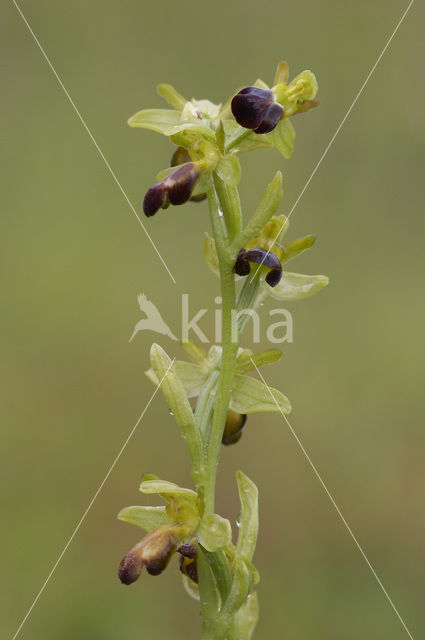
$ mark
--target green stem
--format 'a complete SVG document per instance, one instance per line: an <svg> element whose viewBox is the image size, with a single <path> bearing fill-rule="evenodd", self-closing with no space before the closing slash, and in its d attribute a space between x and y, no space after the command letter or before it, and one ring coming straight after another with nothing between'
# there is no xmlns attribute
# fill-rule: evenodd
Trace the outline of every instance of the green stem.
<svg viewBox="0 0 425 640"><path fill-rule="evenodd" d="M214 184L220 205L222 212L223 210L224 217L228 231L229 242L232 242L234 238L240 231L242 227L242 217L241 208L238 190L236 186L230 186L225 182L214 172Z"/></svg>
<svg viewBox="0 0 425 640"><path fill-rule="evenodd" d="M232 341L232 331L236 310L235 287L235 279L233 271L233 262L227 250L227 239L223 233L222 220L219 209L219 205L215 188L211 188L208 193L208 199L211 223L217 250L219 264L222 304L222 359L218 392L212 423L206 458L205 473L205 514L214 513L216 473L220 451L223 432L230 402L231 392L236 365L236 358L238 347L238 341Z"/></svg>
<svg viewBox="0 0 425 640"><path fill-rule="evenodd" d="M245 139L252 134L252 131L248 129L245 129L238 135L229 142L225 149L226 154L233 149L241 142Z"/></svg>

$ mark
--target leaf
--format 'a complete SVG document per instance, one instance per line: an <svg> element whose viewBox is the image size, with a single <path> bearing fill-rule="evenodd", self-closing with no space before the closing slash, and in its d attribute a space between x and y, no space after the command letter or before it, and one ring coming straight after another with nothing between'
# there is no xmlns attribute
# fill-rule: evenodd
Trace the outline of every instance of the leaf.
<svg viewBox="0 0 425 640"><path fill-rule="evenodd" d="M231 543L231 526L229 521L216 514L210 514L200 521L196 536L202 546L209 552L214 552L221 548L229 546Z"/></svg>
<svg viewBox="0 0 425 640"><path fill-rule="evenodd" d="M240 373L245 373L263 365L273 363L277 361L281 358L282 354L278 349L270 349L258 354L253 354L250 350L246 350L240 354L237 360L237 371Z"/></svg>
<svg viewBox="0 0 425 640"><path fill-rule="evenodd" d="M268 292L274 299L281 300L296 300L308 297L318 292L329 284L329 278L323 275L307 275L288 272L284 272L281 280L274 288L268 288Z"/></svg>
<svg viewBox="0 0 425 640"><path fill-rule="evenodd" d="M166 513L164 506L132 506L122 509L118 514L118 519L127 523L135 525L149 532L157 527L165 524L169 524L170 521Z"/></svg>
<svg viewBox="0 0 425 640"><path fill-rule="evenodd" d="M310 249L314 244L316 239L314 235L309 235L287 243L281 248L280 262L283 264L294 258L301 253L306 250Z"/></svg>
<svg viewBox="0 0 425 640"><path fill-rule="evenodd" d="M274 217L274 214L279 206L283 196L282 181L282 173L278 171L271 182L267 186L263 196L256 210L246 226L236 237L231 246L231 250L237 252L255 237L257 236L260 242L263 238L267 241L269 234L267 224L270 219ZM275 235L272 240L276 239Z"/></svg>
<svg viewBox="0 0 425 640"><path fill-rule="evenodd" d="M136 112L128 121L129 126L149 129L160 133L166 136L173 136L179 133L188 130L195 136L201 136L214 142L215 140L214 133L208 127L195 123L182 121L182 116L181 111L164 109L149 109Z"/></svg>
<svg viewBox="0 0 425 640"><path fill-rule="evenodd" d="M251 561L255 550L258 534L258 490L255 484L242 472L238 471L236 474L239 496L241 505L241 515L237 546L238 552L248 560Z"/></svg>
<svg viewBox="0 0 425 640"><path fill-rule="evenodd" d="M286 159L290 158L294 150L295 130L288 118L282 118L271 132L264 135L271 144L277 148Z"/></svg>
<svg viewBox="0 0 425 640"><path fill-rule="evenodd" d="M201 436L196 426L192 409L186 394L184 386L173 368L172 361L163 349L158 345L154 343L151 348L151 362L152 368L158 380L161 384L161 389L168 405L180 429L181 435L185 439L188 446L193 465L195 465L194 474L199 473L199 464L202 458L202 452L203 448Z"/></svg>
<svg viewBox="0 0 425 640"><path fill-rule="evenodd" d="M229 154L229 155L222 157L219 161L217 166L215 170L221 179L227 184L231 186L236 186L239 184L241 177L241 167L237 156L233 154Z"/></svg>
<svg viewBox="0 0 425 640"><path fill-rule="evenodd" d="M181 111L184 107L187 101L182 95L178 93L172 85L166 84L159 84L157 87L157 91L159 95L165 99L173 108Z"/></svg>
<svg viewBox="0 0 425 640"><path fill-rule="evenodd" d="M279 391L273 388L268 387L259 380L240 374L236 374L235 376L230 405L230 408L234 411L241 414L248 414L260 412L276 412L281 411L286 414L291 411L291 406L288 398Z"/></svg>
<svg viewBox="0 0 425 640"><path fill-rule="evenodd" d="M243 557L236 553L232 565L233 582L228 596L221 610L220 614L224 619L228 616L233 616L244 603L246 600L252 588L253 582L253 575L251 569Z"/></svg>

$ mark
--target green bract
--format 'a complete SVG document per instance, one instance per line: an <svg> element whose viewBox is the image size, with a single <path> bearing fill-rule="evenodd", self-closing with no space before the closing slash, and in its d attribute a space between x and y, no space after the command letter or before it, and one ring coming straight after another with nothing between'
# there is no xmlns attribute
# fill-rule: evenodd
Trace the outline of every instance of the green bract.
<svg viewBox="0 0 425 640"><path fill-rule="evenodd" d="M261 412L280 412L289 413L291 409L289 401L279 390L271 389L276 402L274 402L268 387L258 380L242 374L257 367L274 362L280 358L280 352L276 350L269 350L255 355L251 351L240 349L238 359L236 363L236 373L230 401L230 409L241 414L249 414ZM181 361L175 361L172 367L178 382L174 378L177 392L177 389L183 398L193 398L199 396L204 386L212 375L220 370L222 362L222 348L215 345L201 355L197 350L192 363ZM154 384L158 385L160 378L153 368L145 372L148 377ZM192 343L183 343L183 347L190 345L187 351L189 356L192 357ZM209 388L209 397L213 398L217 390ZM218 381L218 377L214 379Z"/></svg>

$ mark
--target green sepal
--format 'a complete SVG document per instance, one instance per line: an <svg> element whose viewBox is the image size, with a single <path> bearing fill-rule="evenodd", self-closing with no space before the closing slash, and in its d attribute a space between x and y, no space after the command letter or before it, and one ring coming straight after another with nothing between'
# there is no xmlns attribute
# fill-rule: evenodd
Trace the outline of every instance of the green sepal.
<svg viewBox="0 0 425 640"><path fill-rule="evenodd" d="M142 493L147 494L158 494L169 504L166 508L166 513L170 519L185 528L184 537L192 535L198 526L199 522L199 503L198 494L189 489L181 487L173 483L159 479L154 476L148 474L143 477L139 488Z"/></svg>
<svg viewBox="0 0 425 640"><path fill-rule="evenodd" d="M148 532L149 532L159 526L171 523L164 506L130 506L123 509L119 512L117 517L120 520L137 526Z"/></svg>
<svg viewBox="0 0 425 640"><path fill-rule="evenodd" d="M237 544L237 551L249 561L251 561L254 554L258 535L258 528L259 524L258 513L258 490L255 484L241 471L237 471L236 476L241 507L240 523Z"/></svg>
<svg viewBox="0 0 425 640"><path fill-rule="evenodd" d="M214 552L221 548L228 547L231 543L231 537L232 535L230 521L216 514L210 514L201 520L195 535L202 546L209 552Z"/></svg>
<svg viewBox="0 0 425 640"><path fill-rule="evenodd" d="M278 349L270 349L255 355L251 350L247 349L242 352L237 358L236 367L238 373L245 373L267 364L273 363L277 361L281 358L282 354Z"/></svg>
<svg viewBox="0 0 425 640"><path fill-rule="evenodd" d="M329 277L322 275L307 275L288 272L284 272L280 282L273 288L269 287L268 292L275 300L297 300L306 298L318 292L329 284Z"/></svg>
<svg viewBox="0 0 425 640"><path fill-rule="evenodd" d="M260 412L276 412L281 411L286 414L291 411L291 406L287 397L279 391L267 386L260 381L254 378L236 373L233 386L230 407L234 411L241 414L248 414Z"/></svg>
<svg viewBox="0 0 425 640"><path fill-rule="evenodd" d="M178 134L188 134L183 136L185 144L180 146L187 146L187 141L190 137L190 144L197 138L202 137L213 142L215 141L215 136L211 129L202 125L192 122L182 120L182 113L176 110L160 109L147 109L138 112L131 117L128 121L129 126L134 127L150 129L166 136L175 136ZM176 143L180 144L179 138Z"/></svg>
<svg viewBox="0 0 425 640"><path fill-rule="evenodd" d="M166 84L165 83L157 85L157 90L158 94L166 100L173 108L182 111L187 101L182 95L178 93L172 85Z"/></svg>
<svg viewBox="0 0 425 640"><path fill-rule="evenodd" d="M268 142L277 148L282 155L288 160L291 156L294 150L295 134L295 130L288 118L282 118L271 132L264 135Z"/></svg>

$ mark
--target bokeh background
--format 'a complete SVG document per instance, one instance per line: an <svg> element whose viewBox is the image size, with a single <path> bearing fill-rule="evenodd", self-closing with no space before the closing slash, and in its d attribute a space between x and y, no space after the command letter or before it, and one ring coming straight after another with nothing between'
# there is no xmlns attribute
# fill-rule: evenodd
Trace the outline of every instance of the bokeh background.
<svg viewBox="0 0 425 640"><path fill-rule="evenodd" d="M144 333L127 342L140 315L136 296L141 291L154 301L170 325L180 331L180 293L190 291L192 307L211 307L219 285L202 262L203 233L208 227L206 203L167 210L145 223L178 282L173 285L11 1L1 8L2 155L1 224L2 440L0 470L2 491L0 636L11 638L153 391L144 375L153 334ZM424 637L425 526L424 271L423 159L424 155L423 6L416 2L294 212L289 237L317 233L317 246L293 264L293 270L330 275L331 285L316 297L287 306L294 315L295 339L279 363L263 371L269 382L284 391L293 402L292 424L415 638ZM242 202L248 217L277 168L284 172L285 195L282 214L290 209L406 7L408 0L336 1L177 2L22 0L21 8L138 212L143 193L170 159L171 143L153 132L128 129L125 119L140 108L163 106L154 89L159 82L172 82L184 95L221 101L259 76L271 83L277 61L287 58L293 74L309 67L317 74L323 103L320 109L296 119L296 151L288 163L275 151L260 151L243 158ZM256 562L261 572L261 618L255 637L306 640L401 640L408 637L280 415L251 418L240 443L223 451L218 484L218 511L233 519L238 510L234 473L241 467L260 487L261 527ZM138 530L115 519L120 507L143 502L137 488L142 473L149 471L184 485L189 482L186 452L162 398L158 394L23 628L23 639L199 639L198 606L183 592L176 561L159 579L145 576L131 588L122 587L116 577L117 562L138 539ZM181 356L178 345L165 338L159 340L172 355ZM201 325L212 334L212 317Z"/></svg>

